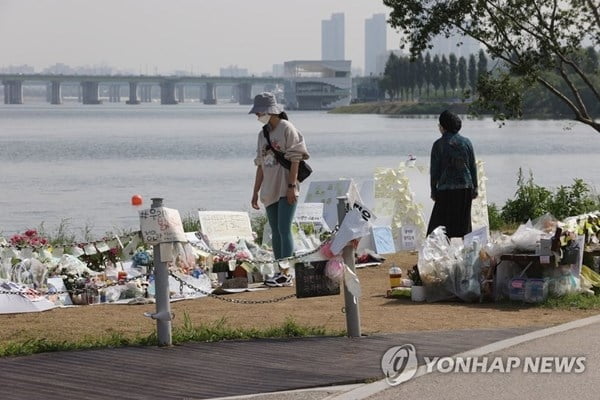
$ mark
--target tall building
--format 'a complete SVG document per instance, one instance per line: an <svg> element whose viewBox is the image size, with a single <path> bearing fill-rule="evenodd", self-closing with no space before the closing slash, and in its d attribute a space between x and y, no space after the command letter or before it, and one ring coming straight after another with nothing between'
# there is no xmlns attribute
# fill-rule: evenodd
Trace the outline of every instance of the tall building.
<svg viewBox="0 0 600 400"><path fill-rule="evenodd" d="M321 58L323 60L345 60L345 42L344 13L333 13L330 20L322 20L322 40L321 47L322 45Z"/></svg>
<svg viewBox="0 0 600 400"><path fill-rule="evenodd" d="M365 68L364 72L365 76L376 75L383 74L385 65L378 61L383 54L386 54L387 47L386 16L385 14L374 14L371 19L365 19Z"/></svg>

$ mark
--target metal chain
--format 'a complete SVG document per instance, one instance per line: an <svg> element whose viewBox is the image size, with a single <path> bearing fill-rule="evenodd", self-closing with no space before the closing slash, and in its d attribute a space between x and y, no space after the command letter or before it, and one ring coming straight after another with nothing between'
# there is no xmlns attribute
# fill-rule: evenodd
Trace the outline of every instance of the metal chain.
<svg viewBox="0 0 600 400"><path fill-rule="evenodd" d="M295 256L291 256L278 259L262 260L257 261L251 260L240 260L256 267L262 265L269 263L282 262L294 260L299 260L305 258L318 252L330 241L326 241L320 243L316 248L306 253L299 255ZM236 253L213 249L211 248L205 249L207 248L197 243L188 242L193 246L205 251L214 256L225 256L234 257ZM332 238L338 230L340 226L336 226L331 232Z"/></svg>
<svg viewBox="0 0 600 400"><path fill-rule="evenodd" d="M289 299L296 297L296 293L277 298L265 300L250 300L230 298L217 295L203 290L194 286L178 277L174 273L170 272L170 275L180 283L180 287L186 286L194 291L219 300L232 303L239 304L267 304L280 302Z"/></svg>

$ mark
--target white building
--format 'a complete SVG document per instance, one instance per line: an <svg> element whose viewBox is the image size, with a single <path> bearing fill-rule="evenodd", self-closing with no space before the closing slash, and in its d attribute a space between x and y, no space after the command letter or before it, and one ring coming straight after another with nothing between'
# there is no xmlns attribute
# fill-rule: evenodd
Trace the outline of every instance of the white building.
<svg viewBox="0 0 600 400"><path fill-rule="evenodd" d="M318 61L310 60L306 61L289 61L284 63L285 97L286 107L290 109L311 110L322 110L350 104L352 88L351 61L347 60L328 60Z"/></svg>
<svg viewBox="0 0 600 400"><path fill-rule="evenodd" d="M244 68L240 68L236 65L230 65L230 66L222 68L220 68L220 76L223 77L245 77L249 76L248 71L248 69Z"/></svg>
<svg viewBox="0 0 600 400"><path fill-rule="evenodd" d="M344 17L344 13L333 13L330 20L322 20L321 43L321 60L345 60L345 38Z"/></svg>
<svg viewBox="0 0 600 400"><path fill-rule="evenodd" d="M383 74L385 65L380 62L380 57L386 53L387 47L387 34L386 30L387 26L385 14L374 14L371 19L365 19L365 64L364 75L366 76Z"/></svg>

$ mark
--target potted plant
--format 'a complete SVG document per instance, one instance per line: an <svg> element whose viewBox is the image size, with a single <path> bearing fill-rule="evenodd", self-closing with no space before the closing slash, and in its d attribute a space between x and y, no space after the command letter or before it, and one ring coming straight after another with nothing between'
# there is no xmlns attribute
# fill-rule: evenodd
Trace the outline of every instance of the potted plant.
<svg viewBox="0 0 600 400"><path fill-rule="evenodd" d="M416 302L420 302L425 301L425 290L417 265L415 265L410 269L408 271L408 275L409 279L413 282L411 289L411 300Z"/></svg>

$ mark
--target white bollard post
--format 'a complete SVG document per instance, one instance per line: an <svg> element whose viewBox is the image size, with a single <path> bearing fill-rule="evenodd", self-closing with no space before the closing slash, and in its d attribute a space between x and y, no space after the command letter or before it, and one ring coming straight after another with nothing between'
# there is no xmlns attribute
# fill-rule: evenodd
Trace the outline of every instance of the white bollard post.
<svg viewBox="0 0 600 400"><path fill-rule="evenodd" d="M157 321L157 337L159 346L172 346L172 315L170 305L169 274L167 263L161 261L160 245L156 244L153 248L154 265L155 287L156 313L150 316ZM155 208L162 207L163 198L152 198L151 208Z"/></svg>
<svg viewBox="0 0 600 400"><path fill-rule="evenodd" d="M358 302L358 298L354 297L346 287L344 284L344 293L345 307L347 331L348 337L361 337L360 320ZM343 250L343 255L344 263L349 267L351 271L355 273L355 263L354 250L352 244L347 244ZM338 198L338 205L337 209L338 213L338 224L340 227L347 211L347 198L343 196Z"/></svg>

